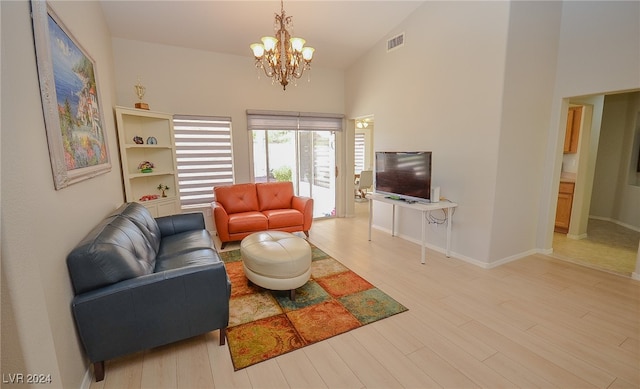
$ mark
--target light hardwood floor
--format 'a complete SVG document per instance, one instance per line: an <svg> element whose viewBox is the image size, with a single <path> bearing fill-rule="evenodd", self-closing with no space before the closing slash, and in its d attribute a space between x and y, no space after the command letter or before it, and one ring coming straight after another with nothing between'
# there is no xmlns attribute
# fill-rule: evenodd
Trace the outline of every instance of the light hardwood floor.
<svg viewBox="0 0 640 389"><path fill-rule="evenodd" d="M367 214L360 210L355 218L318 220L313 226L310 241L409 308L409 311L250 367L234 373L227 346L218 346L218 331L181 342L107 362L105 381L91 384L91 388L450 388L640 388L640 282L565 262L543 255L534 255L488 271L429 250L426 265L420 265L420 246L374 229L372 242L367 241ZM358 210L366 209L366 204L358 204Z"/></svg>

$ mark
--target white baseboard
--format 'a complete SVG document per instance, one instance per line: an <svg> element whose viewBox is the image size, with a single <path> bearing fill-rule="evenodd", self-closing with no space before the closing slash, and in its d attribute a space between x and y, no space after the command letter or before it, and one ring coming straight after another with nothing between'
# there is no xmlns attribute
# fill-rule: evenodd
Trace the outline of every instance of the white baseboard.
<svg viewBox="0 0 640 389"><path fill-rule="evenodd" d="M538 254L550 255L553 254L553 248L547 249L533 249L507 257L488 263L451 251L450 256L463 261L485 269L490 269L498 267L504 264L518 260L531 255ZM427 243L425 246L429 249L446 255L446 249L444 248ZM409 236L401 234L395 236L414 243L420 245L421 241ZM372 228L391 234L391 230L375 225L373 225ZM640 280L640 273L633 273L631 278Z"/></svg>
<svg viewBox="0 0 640 389"><path fill-rule="evenodd" d="M538 253L546 255L551 255L553 252L553 248L548 248L550 249L537 249Z"/></svg>
<svg viewBox="0 0 640 389"><path fill-rule="evenodd" d="M492 269L507 263L518 260L531 255L539 253L540 251L536 249L532 249L525 252L514 255L495 261L488 263L451 251L450 253L450 257L461 260L484 269ZM444 248L427 243L425 247L433 251L446 255L446 249ZM395 236L421 246L421 241L409 236L402 234L396 234ZM375 225L371 227L384 232L385 232L391 235L391 230Z"/></svg>
<svg viewBox="0 0 640 389"><path fill-rule="evenodd" d="M89 389L91 385L93 379L92 368L91 370L91 365L88 365L83 378L83 380L81 385L81 389Z"/></svg>
<svg viewBox="0 0 640 389"><path fill-rule="evenodd" d="M612 218L603 217L595 216L590 215L589 218L592 219L606 221L611 222L613 223L632 230L638 232L640 232L640 227L628 224Z"/></svg>
<svg viewBox="0 0 640 389"><path fill-rule="evenodd" d="M579 240L586 239L587 237L587 233L585 233L577 235L573 234L567 234L566 237L573 240Z"/></svg>
<svg viewBox="0 0 640 389"><path fill-rule="evenodd" d="M531 255L538 254L542 251L541 250L535 249L530 249L530 250L520 253L501 259L497 261L494 261L489 264L491 266L488 268L494 268L504 264L518 260L526 257Z"/></svg>
<svg viewBox="0 0 640 389"><path fill-rule="evenodd" d="M634 272L632 274L632 279L640 281L640 273Z"/></svg>

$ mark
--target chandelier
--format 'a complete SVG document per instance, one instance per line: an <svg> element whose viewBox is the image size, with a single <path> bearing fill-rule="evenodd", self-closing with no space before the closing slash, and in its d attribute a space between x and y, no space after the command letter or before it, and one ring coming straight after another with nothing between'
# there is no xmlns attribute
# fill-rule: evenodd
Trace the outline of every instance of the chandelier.
<svg viewBox="0 0 640 389"><path fill-rule="evenodd" d="M263 69L267 77L271 77L273 82L277 82L281 84L284 91L290 82L300 78L305 70L310 70L314 49L315 48L303 46L306 42L303 38L291 37L293 33L293 23L292 16L286 16L283 4L283 0L281 0L281 15L275 14L275 21L274 25L275 37L267 36L261 38L262 43L256 43L249 45L254 55L256 68Z"/></svg>

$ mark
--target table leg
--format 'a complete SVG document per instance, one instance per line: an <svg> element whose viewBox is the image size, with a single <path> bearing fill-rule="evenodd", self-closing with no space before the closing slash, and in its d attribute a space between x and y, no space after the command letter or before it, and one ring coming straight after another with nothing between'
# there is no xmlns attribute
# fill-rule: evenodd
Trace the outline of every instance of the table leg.
<svg viewBox="0 0 640 389"><path fill-rule="evenodd" d="M426 243L426 225L427 211L422 211L422 219L421 224L422 222L421 235L421 264L425 264L425 259L426 251L425 247Z"/></svg>
<svg viewBox="0 0 640 389"><path fill-rule="evenodd" d="M447 222L446 243L446 257L450 257L450 250L451 234L451 230L452 220L451 220L453 213L451 208L447 208L446 210L447 214Z"/></svg>
<svg viewBox="0 0 640 389"><path fill-rule="evenodd" d="M393 204L392 207L392 237L395 236L395 213L396 215L395 208L395 204Z"/></svg>
<svg viewBox="0 0 640 389"><path fill-rule="evenodd" d="M373 199L369 199L369 225L368 236L368 240L371 241L371 232L372 226L373 208Z"/></svg>

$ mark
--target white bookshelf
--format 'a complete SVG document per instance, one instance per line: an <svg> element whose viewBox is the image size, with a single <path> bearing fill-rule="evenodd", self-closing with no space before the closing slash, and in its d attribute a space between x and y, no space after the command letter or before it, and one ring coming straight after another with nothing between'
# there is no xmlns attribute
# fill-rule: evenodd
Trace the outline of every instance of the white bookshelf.
<svg viewBox="0 0 640 389"><path fill-rule="evenodd" d="M173 124L173 116L169 114L125 107L115 107L122 169L126 201L141 203L156 217L180 213L180 203L178 188L176 157ZM142 161L149 161L153 163L154 167L152 172L142 173L138 167ZM161 184L170 188L164 192L167 197L162 197L162 191L157 188ZM134 141L135 136L141 138L143 143L138 143ZM145 196L158 196L157 199L149 199L145 200ZM150 139L155 138L156 144Z"/></svg>

